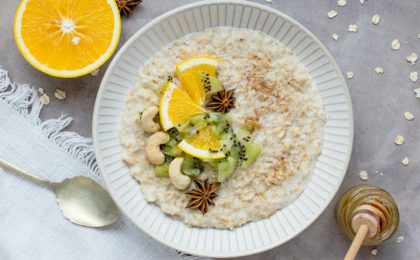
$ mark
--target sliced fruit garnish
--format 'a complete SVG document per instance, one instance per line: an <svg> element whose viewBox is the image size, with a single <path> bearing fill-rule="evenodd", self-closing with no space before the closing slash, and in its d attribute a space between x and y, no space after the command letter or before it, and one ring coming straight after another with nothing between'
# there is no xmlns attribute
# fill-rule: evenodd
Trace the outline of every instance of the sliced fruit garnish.
<svg viewBox="0 0 420 260"><path fill-rule="evenodd" d="M193 116L198 114L205 113L204 109L193 101L188 94L179 88L174 84L170 82L164 87L161 93L159 112L161 124L165 131L179 124L181 124L189 120Z"/></svg>
<svg viewBox="0 0 420 260"><path fill-rule="evenodd" d="M190 155L202 159L217 159L224 158L225 154L221 150L222 146L218 136L212 129L211 127L205 127L200 130L194 135L190 136L186 136L178 145L181 150Z"/></svg>
<svg viewBox="0 0 420 260"><path fill-rule="evenodd" d="M163 163L163 164L155 166L154 171L155 175L159 177L169 177L169 163Z"/></svg>
<svg viewBox="0 0 420 260"><path fill-rule="evenodd" d="M228 177L235 171L237 162L233 157L226 157L228 158L224 160L219 163L217 168L218 172L218 181L220 182L224 182L227 177Z"/></svg>
<svg viewBox="0 0 420 260"><path fill-rule="evenodd" d="M193 157L189 155L184 155L184 161L182 165L182 171L184 174L194 178L198 176L204 169L204 167L200 159Z"/></svg>
<svg viewBox="0 0 420 260"><path fill-rule="evenodd" d="M96 69L109 59L118 44L121 27L121 21L118 9L114 0L80 0L76 1L62 0L24 0L20 3L15 17L14 30L16 43L21 53L31 65L43 72L56 77L75 77L87 74Z"/></svg>
<svg viewBox="0 0 420 260"><path fill-rule="evenodd" d="M205 99L206 95L206 89L209 89L209 85L214 84L216 86L212 87L210 85L210 90L215 87L214 91L217 89L221 88L221 86L217 86L213 83L214 79L210 80L212 78L216 75L217 65L218 67L219 60L211 57L205 56L201 56L188 59L180 63L176 67L176 74L181 82L182 86L188 93L193 101L200 105L204 104Z"/></svg>
<svg viewBox="0 0 420 260"><path fill-rule="evenodd" d="M259 145L252 143L247 143L245 146L245 154L243 158L242 159L242 166L244 167L248 167L256 161L261 151L261 149Z"/></svg>
<svg viewBox="0 0 420 260"><path fill-rule="evenodd" d="M182 151L177 147L177 142L175 138L171 136L169 141L161 146L161 151L166 155L172 157L178 157L182 155Z"/></svg>

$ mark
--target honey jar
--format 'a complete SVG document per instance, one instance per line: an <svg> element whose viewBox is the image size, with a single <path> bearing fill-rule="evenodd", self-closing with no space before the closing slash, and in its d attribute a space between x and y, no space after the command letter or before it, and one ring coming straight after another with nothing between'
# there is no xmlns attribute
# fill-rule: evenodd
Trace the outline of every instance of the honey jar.
<svg viewBox="0 0 420 260"><path fill-rule="evenodd" d="M337 218L339 225L346 235L348 237L353 240L357 232L358 226L365 225L369 226L370 233L364 239L362 245L378 245L391 238L397 230L399 223L399 213L397 205L393 197L387 192L380 188L369 185L358 185L346 191L338 203L336 209Z"/></svg>

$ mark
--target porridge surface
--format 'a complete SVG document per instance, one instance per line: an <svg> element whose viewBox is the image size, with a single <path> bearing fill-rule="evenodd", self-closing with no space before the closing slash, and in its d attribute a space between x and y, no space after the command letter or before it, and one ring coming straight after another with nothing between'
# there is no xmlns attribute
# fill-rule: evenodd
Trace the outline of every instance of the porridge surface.
<svg viewBox="0 0 420 260"><path fill-rule="evenodd" d="M188 35L172 43L169 47L154 55L143 68L139 69L139 83L132 88L123 114L120 135L121 143L127 148L123 158L129 166L132 176L139 181L140 189L147 201L157 204L165 213L183 221L188 225L205 227L230 228L268 217L295 200L302 192L313 170L315 162L322 149L322 133L325 122L325 115L320 97L304 66L298 62L292 52L275 39L260 32L244 29L220 27ZM139 126L139 113L152 105L159 105L159 99L155 91L161 82L171 75L175 78L174 83L179 85L174 75L176 64L191 57L204 55L221 59L217 75L227 89L235 89L235 109L231 110L232 124L234 129L248 121L254 122L258 127L253 133L254 142L260 145L262 151L256 162L248 168L238 168L221 186L214 206L210 206L208 211L204 216L200 211L186 208L189 198L183 192L174 188L168 178L156 177L151 164L146 160L144 152L145 142L149 135ZM207 166L205 171L200 175L200 179L210 178L212 182L217 180L217 173Z"/></svg>

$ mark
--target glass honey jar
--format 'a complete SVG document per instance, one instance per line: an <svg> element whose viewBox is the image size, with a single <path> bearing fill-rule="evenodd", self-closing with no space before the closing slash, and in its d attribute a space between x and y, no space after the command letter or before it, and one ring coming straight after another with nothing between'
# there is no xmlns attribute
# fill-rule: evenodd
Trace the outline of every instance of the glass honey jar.
<svg viewBox="0 0 420 260"><path fill-rule="evenodd" d="M363 239L363 245L378 245L391 238L397 230L399 223L399 213L397 205L393 197L387 192L380 188L369 185L358 185L347 190L337 204L336 209L337 219L340 227L349 238L353 240L356 234L357 230L353 230L352 225L352 221L354 221L355 214L359 212L363 212L363 209L367 207L372 208L378 214L374 214L380 224L380 231L373 237Z"/></svg>

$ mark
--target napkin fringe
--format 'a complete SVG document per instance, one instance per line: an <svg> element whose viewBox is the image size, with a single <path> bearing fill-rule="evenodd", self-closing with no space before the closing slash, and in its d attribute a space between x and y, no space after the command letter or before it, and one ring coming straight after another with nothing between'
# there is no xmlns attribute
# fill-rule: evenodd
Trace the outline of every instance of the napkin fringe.
<svg viewBox="0 0 420 260"><path fill-rule="evenodd" d="M65 115L61 115L58 119L50 119L42 122L39 116L43 106L38 96L37 90L27 84L14 84L9 78L7 70L0 66L0 99L21 116L27 120L47 138L56 145L67 152L70 155L78 161L90 169L97 180L101 180L99 170L94 153L92 139L83 137L73 132L63 131L72 121L74 119Z"/></svg>

